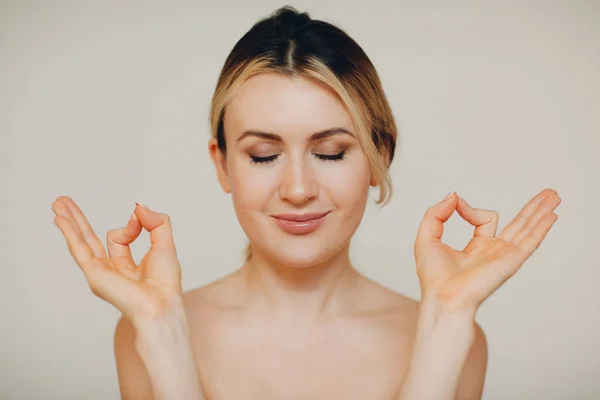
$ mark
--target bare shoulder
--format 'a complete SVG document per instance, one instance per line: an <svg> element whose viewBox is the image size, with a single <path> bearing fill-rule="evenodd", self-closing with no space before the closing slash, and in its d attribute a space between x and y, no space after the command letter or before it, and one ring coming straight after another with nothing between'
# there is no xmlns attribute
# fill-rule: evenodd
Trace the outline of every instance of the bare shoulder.
<svg viewBox="0 0 600 400"><path fill-rule="evenodd" d="M359 298L362 299L359 305L363 315L374 317L378 320L386 327L399 333L410 336L415 336L418 322L420 307L420 301L392 290L364 276L361 282ZM474 323L475 333L475 338L467 363L475 362L481 364L481 359L486 357L487 351L487 341L483 330L478 323Z"/></svg>
<svg viewBox="0 0 600 400"><path fill-rule="evenodd" d="M219 329L223 323L233 318L240 317L245 305L241 294L245 293L242 280L240 278L240 268L232 273L208 284L185 292L182 297L192 336L197 342L207 339L210 332Z"/></svg>
<svg viewBox="0 0 600 400"><path fill-rule="evenodd" d="M486 337L484 331L478 323L475 323L475 336L462 370L458 386L457 395L459 399L480 399L483 393L488 361L488 346Z"/></svg>
<svg viewBox="0 0 600 400"><path fill-rule="evenodd" d="M360 283L358 289L358 296L361 300L357 305L360 310L368 315L379 316L396 320L404 325L408 324L412 325L418 317L419 309L419 301L410 297L393 290L371 279L361 275Z"/></svg>
<svg viewBox="0 0 600 400"><path fill-rule="evenodd" d="M232 273L225 276L206 285L184 292L183 296L184 306L189 317L195 317L197 313L201 313L211 310L219 309L235 308L241 306L237 294L241 293L243 288L240 276L240 268Z"/></svg>
<svg viewBox="0 0 600 400"><path fill-rule="evenodd" d="M146 369L142 361L135 348L135 343L136 333L133 324L122 315L116 326L114 337L114 353L121 397L124 400L138 400L152 398L153 395L149 377Z"/></svg>
<svg viewBox="0 0 600 400"><path fill-rule="evenodd" d="M152 391L150 381L145 367L135 348L136 333L133 324L126 318L121 316L116 325L114 337L114 352L121 396L122 400L132 400L152 398ZM190 328L194 333L203 331L199 327L213 315L215 310L227 303L224 294L231 290L236 281L231 276L227 276L207 285L185 292L182 297Z"/></svg>
<svg viewBox="0 0 600 400"><path fill-rule="evenodd" d="M420 301L401 294L367 278L362 283L361 293L360 297L364 299L361 303L366 315L370 316L370 322L376 322L370 326L376 326L378 333L391 343L397 342L402 350L400 357L413 346L416 335L420 307ZM480 325L474 322L475 337L462 370L457 393L458 399L480 399L482 395L487 368L488 348L486 336Z"/></svg>

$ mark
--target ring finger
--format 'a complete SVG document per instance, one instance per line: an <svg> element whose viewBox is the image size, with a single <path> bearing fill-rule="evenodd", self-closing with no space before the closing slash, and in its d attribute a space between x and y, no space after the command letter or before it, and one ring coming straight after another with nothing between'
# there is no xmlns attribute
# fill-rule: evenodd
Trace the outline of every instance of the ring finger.
<svg viewBox="0 0 600 400"><path fill-rule="evenodd" d="M52 208L57 215L62 215L70 220L76 232L83 236L84 240L88 243L96 257L106 257L106 252L102 243L96 235L81 210L71 198L67 196L61 196L52 204Z"/></svg>
<svg viewBox="0 0 600 400"><path fill-rule="evenodd" d="M540 220L550 213L560 204L561 200L558 195L551 195L544 200L537 208L531 217L527 221L522 228L522 229L515 234L512 240L516 244L520 243L523 239L531 233L533 228L537 225Z"/></svg>

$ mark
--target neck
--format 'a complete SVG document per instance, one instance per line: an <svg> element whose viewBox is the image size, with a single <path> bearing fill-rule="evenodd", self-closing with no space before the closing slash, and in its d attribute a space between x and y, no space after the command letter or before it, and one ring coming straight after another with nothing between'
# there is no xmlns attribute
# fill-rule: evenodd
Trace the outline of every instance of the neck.
<svg viewBox="0 0 600 400"><path fill-rule="evenodd" d="M352 289L360 275L352 266L349 259L348 245L343 250L327 261L307 267L291 267L278 263L258 252L253 252L252 258L248 261L242 269L243 278L248 292L248 299L252 299L250 306L268 313L269 318L293 324L311 324L325 318L340 314L349 309L353 300Z"/></svg>

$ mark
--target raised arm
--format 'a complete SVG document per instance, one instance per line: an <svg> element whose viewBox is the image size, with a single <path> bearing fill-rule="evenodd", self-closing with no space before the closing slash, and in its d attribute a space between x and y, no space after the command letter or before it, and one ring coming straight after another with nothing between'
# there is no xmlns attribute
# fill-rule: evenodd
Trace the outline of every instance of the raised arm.
<svg viewBox="0 0 600 400"><path fill-rule="evenodd" d="M199 400L204 399L201 389L198 370L191 343L188 321L181 301L177 299L165 313L155 318L139 318L133 321L136 331L135 347L148 372L155 400Z"/></svg>
<svg viewBox="0 0 600 400"><path fill-rule="evenodd" d="M453 193L441 202L427 210L418 232L414 250L422 296L417 334L410 365L399 395L398 400L468 400L480 398L483 382L469 382L464 380L470 378L483 380L485 373L485 363L487 359L485 339L475 324L474 318L479 305L516 272L538 247L558 217L553 211L560 203L561 199L553 189L545 189L531 200L497 237L498 214L494 211L472 208L461 198ZM461 252L441 243L443 225L455 211L464 219L475 227L473 238ZM474 359L475 368L464 365L470 354Z"/></svg>
<svg viewBox="0 0 600 400"><path fill-rule="evenodd" d="M51 205L56 215L54 221L65 237L70 253L83 272L93 293L117 308L126 320L121 322L115 338L115 348L120 377L136 371L150 384L150 390L142 382L138 387L145 391L144 397L151 393L155 400L203 400L198 371L191 347L188 323L182 301L181 273L168 215L154 212L138 204L126 226L109 232L107 236L108 257L103 246L78 206L69 197L61 196ZM129 245L139 236L143 227L150 233L151 247L138 266L134 263ZM139 398L140 393L127 389L123 397L129 400ZM122 365L126 358L138 363L134 370ZM147 374L142 376L139 361L143 364ZM135 352L130 348L132 340Z"/></svg>

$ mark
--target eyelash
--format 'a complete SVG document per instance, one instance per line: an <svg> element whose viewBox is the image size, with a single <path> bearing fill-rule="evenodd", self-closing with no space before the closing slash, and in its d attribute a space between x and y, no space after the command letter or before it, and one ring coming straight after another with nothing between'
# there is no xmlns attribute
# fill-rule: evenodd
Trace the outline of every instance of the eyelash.
<svg viewBox="0 0 600 400"><path fill-rule="evenodd" d="M312 153L319 159L325 161L340 161L344 159L345 153L345 149L339 153L334 155L326 155ZM250 155L251 163L262 164L270 163L271 162L278 158L279 154L269 156L265 157L258 157Z"/></svg>

